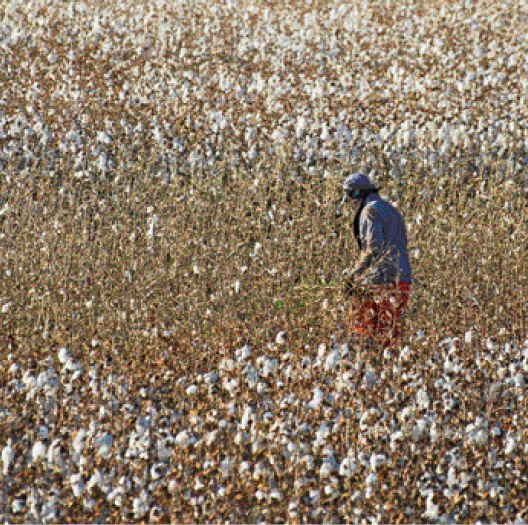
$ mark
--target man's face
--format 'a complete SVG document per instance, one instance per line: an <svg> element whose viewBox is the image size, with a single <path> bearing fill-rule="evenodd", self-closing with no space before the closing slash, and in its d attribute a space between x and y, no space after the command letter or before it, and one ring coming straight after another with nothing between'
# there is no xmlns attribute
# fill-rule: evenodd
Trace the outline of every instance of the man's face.
<svg viewBox="0 0 528 525"><path fill-rule="evenodd" d="M353 193L346 192L348 193L344 193L336 208L336 212L335 213L337 217L341 217L343 214L345 206L348 206L352 212L355 212L359 206L360 200L359 196L357 192Z"/></svg>

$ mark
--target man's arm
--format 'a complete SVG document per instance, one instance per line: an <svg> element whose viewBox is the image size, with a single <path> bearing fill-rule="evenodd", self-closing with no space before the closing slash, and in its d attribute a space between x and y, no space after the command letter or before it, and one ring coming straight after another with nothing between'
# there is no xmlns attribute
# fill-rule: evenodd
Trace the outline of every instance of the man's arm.
<svg viewBox="0 0 528 525"><path fill-rule="evenodd" d="M359 258L352 272L352 279L359 280L366 276L367 272L376 264L378 258L382 255L385 238L381 218L378 211L371 206L364 209L360 218L359 233L362 243L363 249L361 250Z"/></svg>

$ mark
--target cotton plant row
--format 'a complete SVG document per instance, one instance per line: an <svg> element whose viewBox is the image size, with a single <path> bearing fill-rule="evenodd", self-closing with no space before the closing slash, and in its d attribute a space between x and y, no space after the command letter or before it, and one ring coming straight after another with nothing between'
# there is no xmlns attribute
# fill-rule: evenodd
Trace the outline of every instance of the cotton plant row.
<svg viewBox="0 0 528 525"><path fill-rule="evenodd" d="M319 344L315 359L286 351L283 331L258 358L247 344L231 352L219 349L223 357L211 371L175 377L171 369L155 371L152 380L134 385L137 379L114 374L101 363L88 364L63 347L34 370L21 367L12 353L4 360L10 374L2 396L12 409L3 408L2 419L22 424L21 435L2 442L3 515L6 519L50 523L83 516L105 516L120 520L181 521L185 515L195 521L210 520L240 492L254 509L242 515L251 520L267 520L272 514L280 520L321 520L336 517L341 521L383 521L390 508L387 498L391 491L401 490L407 468L429 457L433 448L437 455L404 490L416 491L415 507L406 509L407 519L445 523L472 518L469 507L452 512L464 493L473 508L490 504L508 505L508 495L525 487L518 459L528 453L524 424L516 415L498 419L495 414L508 395L522 404L528 367L528 340L521 349L512 343L476 342L468 331L464 342L448 338L440 342L437 357L442 361L430 374L409 366L409 346L392 357L392 370L380 372L360 365L360 356L345 343ZM487 383L489 405L485 411L466 414L465 424L457 416L462 405L475 409L475 390L467 391L470 384L476 389ZM477 353L476 368L463 363L460 358L467 351ZM506 367L500 365L513 351L523 357ZM478 473L466 461L470 456L482 457ZM375 405L367 402L378 390L383 391ZM11 402L16 400L24 414L16 413ZM488 383L474 382L477 371ZM300 384L310 384L310 388L295 388ZM520 512L516 522L524 523Z"/></svg>
<svg viewBox="0 0 528 525"><path fill-rule="evenodd" d="M247 167L272 156L305 162L309 167L318 161L343 163L352 160L378 170L382 167L368 156L376 151L390 156L396 177L404 163L416 158L426 165L465 151L481 169L489 155L509 156L514 170L525 166L528 135L526 127L528 52L525 5L517 3L464 2L441 5L420 2L402 6L384 2L338 2L294 8L277 2L271 8L258 2L207 3L201 2L100 4L74 1L65 6L50 2L2 2L4 14L0 29L3 58L3 90L0 108L1 162L26 172L39 161L51 171L66 164L80 175L85 171L106 171L133 162L139 154L161 158L170 169L215 165L228 151Z"/></svg>

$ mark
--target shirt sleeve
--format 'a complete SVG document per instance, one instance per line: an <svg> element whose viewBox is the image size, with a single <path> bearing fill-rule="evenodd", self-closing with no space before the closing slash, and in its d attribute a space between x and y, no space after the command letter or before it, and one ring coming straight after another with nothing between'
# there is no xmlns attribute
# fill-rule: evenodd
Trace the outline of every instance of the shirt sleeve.
<svg viewBox="0 0 528 525"><path fill-rule="evenodd" d="M360 218L359 233L363 248L361 251L359 259L352 273L355 278L363 278L369 269L382 254L385 240L382 221L378 212L372 207L366 207Z"/></svg>

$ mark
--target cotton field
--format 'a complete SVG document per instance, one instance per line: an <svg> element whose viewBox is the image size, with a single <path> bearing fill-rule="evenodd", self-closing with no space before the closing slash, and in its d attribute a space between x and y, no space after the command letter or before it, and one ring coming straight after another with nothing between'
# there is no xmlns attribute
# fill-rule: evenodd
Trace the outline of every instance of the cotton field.
<svg viewBox="0 0 528 525"><path fill-rule="evenodd" d="M526 377L528 370L527 287L528 105L528 6L526 2L263 1L81 2L0 0L0 518L7 523L237 522L254 523L527 523L528 461ZM377 354L348 332L348 305L342 293L343 278L357 256L350 213L338 221L333 214L344 175L352 170L367 173L406 216L415 279L402 346Z"/></svg>

